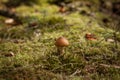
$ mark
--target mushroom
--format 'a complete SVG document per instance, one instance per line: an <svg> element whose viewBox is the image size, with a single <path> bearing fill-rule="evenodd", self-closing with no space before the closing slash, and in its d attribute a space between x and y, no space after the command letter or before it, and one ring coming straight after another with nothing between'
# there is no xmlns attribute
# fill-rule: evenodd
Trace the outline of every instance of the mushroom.
<svg viewBox="0 0 120 80"><path fill-rule="evenodd" d="M69 45L69 41L64 37L58 37L60 38L56 39L55 45L57 48L57 52L59 55L63 55L64 53L64 47L67 47Z"/></svg>

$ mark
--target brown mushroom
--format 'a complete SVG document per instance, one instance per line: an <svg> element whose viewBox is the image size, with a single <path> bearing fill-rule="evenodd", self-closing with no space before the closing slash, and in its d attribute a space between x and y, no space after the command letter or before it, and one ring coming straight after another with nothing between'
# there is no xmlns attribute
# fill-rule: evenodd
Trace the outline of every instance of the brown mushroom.
<svg viewBox="0 0 120 80"><path fill-rule="evenodd" d="M57 53L61 55L65 54L64 53L64 47L67 47L69 45L69 41L64 37L60 37L57 39L56 40L55 44L57 48Z"/></svg>

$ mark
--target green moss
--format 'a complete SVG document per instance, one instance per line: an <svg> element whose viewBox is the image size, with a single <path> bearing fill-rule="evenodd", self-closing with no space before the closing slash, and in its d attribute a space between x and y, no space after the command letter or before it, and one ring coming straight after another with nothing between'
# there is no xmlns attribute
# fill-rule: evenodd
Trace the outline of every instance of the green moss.
<svg viewBox="0 0 120 80"><path fill-rule="evenodd" d="M113 38L113 34L114 30L110 28L104 27L105 26L98 23L101 22L101 18L107 17L106 16L106 15L100 12L95 12L95 14L97 18L96 19L92 17L85 15L79 14L79 12L74 12L69 14L63 13L58 13L59 8L57 6L53 5L46 4L44 5L39 5L31 7L25 6L21 6L17 8L17 12L21 13L25 18L23 21L24 25L20 25L12 26L8 28L8 26L3 27L0 27L0 80L2 77L6 79L8 78L12 80L15 78L15 77L11 75L16 75L16 77L17 79L17 77L23 79L26 75L25 79L34 80L33 78L47 80L45 79L57 80L61 79L60 77L72 80L84 80L89 78L94 80L105 79L113 79L117 80L120 78L119 75L119 69L113 68L102 67L98 64L102 64L102 63L110 65L119 65L120 60L119 57L115 57L119 54L114 54L120 52L119 47L120 49L119 42L120 35L118 31L117 33L118 47L117 49L114 41L113 43L106 41L107 38ZM61 56L57 55L57 47L54 45L56 37L57 38L61 36L65 37L69 40L70 44L69 46L65 48L65 55L61 57ZM86 33L90 33L94 34L97 38L97 40L93 41L92 41L85 39L85 35ZM12 57L5 57L4 55L5 53L9 53L11 51L16 55ZM37 25L34 26L30 24L34 23L34 21ZM86 8L83 8L87 11L90 12L90 10ZM86 70L87 65L90 70L86 71ZM79 73L75 73L78 69ZM0 20L4 20L1 17ZM74 75L71 77L72 74L76 74ZM0 25L4 25L3 23ZM19 76L22 75L23 77Z"/></svg>

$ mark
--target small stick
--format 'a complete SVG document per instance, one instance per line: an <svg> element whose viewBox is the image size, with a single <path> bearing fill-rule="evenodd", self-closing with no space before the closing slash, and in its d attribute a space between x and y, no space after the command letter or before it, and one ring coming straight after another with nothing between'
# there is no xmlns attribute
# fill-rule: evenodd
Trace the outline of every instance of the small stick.
<svg viewBox="0 0 120 80"><path fill-rule="evenodd" d="M104 67L111 68L112 67L113 68L120 69L120 66L113 65L101 64L100 65Z"/></svg>

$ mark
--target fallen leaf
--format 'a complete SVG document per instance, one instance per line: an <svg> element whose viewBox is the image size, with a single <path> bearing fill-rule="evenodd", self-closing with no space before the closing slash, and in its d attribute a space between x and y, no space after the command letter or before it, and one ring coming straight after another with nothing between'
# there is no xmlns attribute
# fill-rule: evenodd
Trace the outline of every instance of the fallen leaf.
<svg viewBox="0 0 120 80"><path fill-rule="evenodd" d="M62 7L59 8L59 12L63 13L66 12L66 8L62 6Z"/></svg>
<svg viewBox="0 0 120 80"><path fill-rule="evenodd" d="M10 57L14 56L14 53L12 52L10 52L4 55L7 57Z"/></svg>
<svg viewBox="0 0 120 80"><path fill-rule="evenodd" d="M111 38L107 39L107 42L111 42L112 43L116 41L113 39L109 39Z"/></svg>
<svg viewBox="0 0 120 80"><path fill-rule="evenodd" d="M94 34L88 33L86 33L85 36L86 39L89 40L97 40L97 39Z"/></svg>
<svg viewBox="0 0 120 80"><path fill-rule="evenodd" d="M39 25L38 24L36 21L34 22L29 23L29 27L35 28Z"/></svg>
<svg viewBox="0 0 120 80"><path fill-rule="evenodd" d="M15 20L11 18L5 20L5 24L11 25L15 24Z"/></svg>

